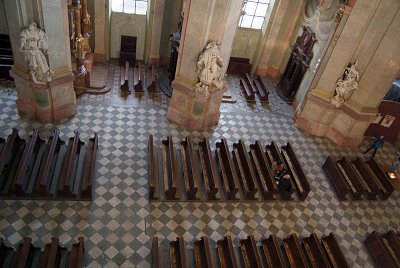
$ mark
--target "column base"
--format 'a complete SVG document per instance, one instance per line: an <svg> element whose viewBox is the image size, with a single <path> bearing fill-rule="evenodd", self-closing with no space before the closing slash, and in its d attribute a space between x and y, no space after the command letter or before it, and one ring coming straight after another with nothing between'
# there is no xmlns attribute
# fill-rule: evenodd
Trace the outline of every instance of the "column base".
<svg viewBox="0 0 400 268"><path fill-rule="evenodd" d="M52 81L45 84L36 84L32 82L27 74L21 73L13 68L13 69L10 73L15 82L17 94L17 99L16 103L19 115L26 118L43 122L51 122L74 116L77 112L77 106L76 99L73 87L73 83L74 77L72 73L67 73L61 76L55 77Z"/></svg>
<svg viewBox="0 0 400 268"><path fill-rule="evenodd" d="M221 114L219 110L222 100L223 95L227 88L226 86L220 89L212 88L207 96L200 96L194 93L194 88L185 85L181 85L174 80L172 83L173 92L167 114L167 118L171 121L187 129L196 130L209 128L217 125Z"/></svg>

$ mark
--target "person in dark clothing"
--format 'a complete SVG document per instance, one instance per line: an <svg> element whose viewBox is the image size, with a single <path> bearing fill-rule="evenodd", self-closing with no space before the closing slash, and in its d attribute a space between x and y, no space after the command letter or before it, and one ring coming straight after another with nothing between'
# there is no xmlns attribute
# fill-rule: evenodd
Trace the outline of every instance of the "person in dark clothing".
<svg viewBox="0 0 400 268"><path fill-rule="evenodd" d="M290 180L290 174L288 173L282 173L281 176L275 178L276 182L276 183L281 191L285 191L290 192L292 190L292 186Z"/></svg>
<svg viewBox="0 0 400 268"><path fill-rule="evenodd" d="M373 149L373 152L372 157L374 157L378 149L382 148L384 143L384 137L383 135L378 138L379 137L373 137L373 140L369 147L362 153L365 154L372 149Z"/></svg>

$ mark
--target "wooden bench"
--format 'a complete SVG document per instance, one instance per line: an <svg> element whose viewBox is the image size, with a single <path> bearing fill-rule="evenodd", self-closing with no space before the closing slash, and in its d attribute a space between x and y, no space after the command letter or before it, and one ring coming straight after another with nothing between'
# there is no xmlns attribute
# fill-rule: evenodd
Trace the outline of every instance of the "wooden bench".
<svg viewBox="0 0 400 268"><path fill-rule="evenodd" d="M18 134L18 129L13 128L12 133L8 137L4 144L3 148L0 155L0 195L4 196L8 195L14 179L17 169L19 163L24 150L25 144L25 140L21 139Z"/></svg>
<svg viewBox="0 0 400 268"><path fill-rule="evenodd" d="M66 249L59 246L59 239L55 237L52 237L52 241L50 244L46 244L41 258L41 267L59 267L56 263L56 259L58 254L60 255L58 256L62 255L60 251L65 251L66 253Z"/></svg>
<svg viewBox="0 0 400 268"><path fill-rule="evenodd" d="M362 181L363 180L370 190L369 193L369 197L372 199L377 199L377 197L384 189L386 193L386 191L383 187L383 186L378 184L375 180L373 174L371 174L363 160L359 157L356 158L356 159L352 161L352 162L361 176Z"/></svg>
<svg viewBox="0 0 400 268"><path fill-rule="evenodd" d="M258 75L256 79L253 80L255 87L255 88L260 98L261 102L268 102L268 98L269 92L267 87L261 76Z"/></svg>
<svg viewBox="0 0 400 268"><path fill-rule="evenodd" d="M395 260L397 260L396 263L400 263L400 238L393 230L389 230L389 231L381 236L383 240L384 243L388 249L390 253Z"/></svg>
<svg viewBox="0 0 400 268"><path fill-rule="evenodd" d="M295 268L307 268L308 264L304 253L296 234L290 234L287 238L283 239L282 247L283 247L285 253L288 258L289 264L290 267Z"/></svg>
<svg viewBox="0 0 400 268"><path fill-rule="evenodd" d="M11 46L9 35L5 34L1 34L0 37L0 78L4 78L8 80L12 80L14 79L10 76L9 72L14 64L14 59Z"/></svg>
<svg viewBox="0 0 400 268"><path fill-rule="evenodd" d="M278 192L277 186L273 177L271 168L266 156L263 151L261 143L257 140L255 143L250 145L250 151L249 153L253 162L257 176L262 187L262 193L265 199L269 200L273 200L274 198L273 196L274 192Z"/></svg>
<svg viewBox="0 0 400 268"><path fill-rule="evenodd" d="M346 179L341 171L337 165L337 162L330 156L328 156L322 168L327 176L337 195L340 201L341 200L345 200L350 199L349 196L352 192L352 191L346 180Z"/></svg>
<svg viewBox="0 0 400 268"><path fill-rule="evenodd" d="M20 161L15 175L11 189L12 193L16 194L18 196L27 196L26 190L30 181L31 177L29 176L32 169L40 147L44 142L39 136L38 130L36 128L33 132L28 143L26 145Z"/></svg>
<svg viewBox="0 0 400 268"><path fill-rule="evenodd" d="M198 191L198 183L199 179L197 163L195 157L194 151L190 137L186 137L186 139L180 142L180 146L182 161L182 165L183 175L185 183L185 187L188 199L191 200L196 200L197 196L196 195Z"/></svg>
<svg viewBox="0 0 400 268"><path fill-rule="evenodd" d="M315 233L311 233L309 237L303 239L303 244L302 242L303 248L304 248L310 264L312 268L330 268L329 260L328 259Z"/></svg>
<svg viewBox="0 0 400 268"><path fill-rule="evenodd" d="M286 267L283 255L279 247L279 243L277 238L276 235L272 234L268 238L262 241L262 250L265 256L266 264L267 262L268 267L284 268Z"/></svg>
<svg viewBox="0 0 400 268"><path fill-rule="evenodd" d="M125 68L121 67L121 85L120 89L124 91L130 91L129 88L129 61L126 61Z"/></svg>
<svg viewBox="0 0 400 268"><path fill-rule="evenodd" d="M262 268L261 260L258 251L255 240L253 235L249 235L246 239L241 239L240 242L240 247L244 261L245 267L248 268Z"/></svg>
<svg viewBox="0 0 400 268"><path fill-rule="evenodd" d="M383 240L376 231L374 231L368 235L364 241L364 244L377 267L391 268L400 267L400 262L392 255L390 251L386 246L384 241Z"/></svg>
<svg viewBox="0 0 400 268"><path fill-rule="evenodd" d="M243 75L246 73L250 73L252 68L252 64L250 64L250 59L248 58L230 57L229 64L228 63L227 73L232 74Z"/></svg>
<svg viewBox="0 0 400 268"><path fill-rule="evenodd" d="M246 73L244 77L240 79L240 83L243 88L244 93L246 98L246 100L255 100L255 94L254 96L255 90L253 87L252 79L248 73Z"/></svg>
<svg viewBox="0 0 400 268"><path fill-rule="evenodd" d="M217 242L217 250L221 268L238 268L238 265L231 238L229 235L226 235L224 239Z"/></svg>
<svg viewBox="0 0 400 268"><path fill-rule="evenodd" d="M273 162L280 161L284 163L283 157L282 156L279 150L279 148L275 141L272 141L270 144L265 147L266 148L265 153L269 162L269 163L271 166Z"/></svg>
<svg viewBox="0 0 400 268"><path fill-rule="evenodd" d="M211 151L208 139L204 138L198 143L199 147L199 152L202 169L202 175L204 182L206 190L207 200L217 200L216 194L218 193L218 189L216 186L217 171L216 170L215 162L212 157Z"/></svg>
<svg viewBox="0 0 400 268"><path fill-rule="evenodd" d="M149 182L150 186L149 193L149 199L151 200L155 200L159 198L158 176L157 161L157 155L155 152L153 139L153 135L149 134L148 145L148 162Z"/></svg>
<svg viewBox="0 0 400 268"><path fill-rule="evenodd" d="M84 198L92 200L94 187L94 181L96 169L96 160L98 145L98 134L94 132L94 137L89 139L84 170L83 178L82 182L81 197Z"/></svg>
<svg viewBox="0 0 400 268"><path fill-rule="evenodd" d="M356 172L353 166L347 157L343 157L342 159L337 161L337 162L343 170L345 175L346 180L347 180L354 197L354 199L359 200L361 200L363 194L368 194L370 191L365 184L358 174Z"/></svg>
<svg viewBox="0 0 400 268"><path fill-rule="evenodd" d="M41 252L40 248L36 248L31 244L32 240L31 238L27 237L25 237L23 243L18 245L16 250L16 254L14 258L14 262L12 267L22 268L23 267L31 267L31 264L35 265L39 265L40 257L40 252Z"/></svg>
<svg viewBox="0 0 400 268"><path fill-rule="evenodd" d="M12 267L13 260L14 254L14 249L5 245L3 240L4 239L0 238L0 267Z"/></svg>
<svg viewBox="0 0 400 268"><path fill-rule="evenodd" d="M211 259L211 252L208 237L206 236L202 236L201 240L198 240L194 242L194 249L195 263L195 267L213 268L214 267Z"/></svg>
<svg viewBox="0 0 400 268"><path fill-rule="evenodd" d="M293 180L298 191L300 200L305 200L305 199L310 191L310 186L305 175L297 158L290 144L288 142L286 146L282 146L282 154L284 158L286 164L290 171L292 175Z"/></svg>
<svg viewBox="0 0 400 268"><path fill-rule="evenodd" d="M380 183L384 189L383 194L383 198L386 199L393 193L394 189L394 188L390 181L388 177L380 167L376 161L375 162L374 158L372 158L366 162L371 171L375 176L375 177Z"/></svg>
<svg viewBox="0 0 400 268"><path fill-rule="evenodd" d="M158 237L154 236L152 240L152 268L161 268L160 257L160 253L158 241Z"/></svg>
<svg viewBox="0 0 400 268"><path fill-rule="evenodd" d="M333 233L330 233L329 235L322 238L321 241L322 246L328 257L328 259L332 268L349 268L349 266L340 247Z"/></svg>
<svg viewBox="0 0 400 268"><path fill-rule="evenodd" d="M84 264L84 238L82 237L78 237L78 243L74 243L72 246L71 253L70 262L70 266L68 267L81 268L85 267Z"/></svg>
<svg viewBox="0 0 400 268"><path fill-rule="evenodd" d="M222 138L221 141L216 143L216 153L220 169L220 173L223 180L224 185L227 195L227 199L232 200L238 199L236 196L238 189L237 183L238 181L237 174L236 174L227 143L225 138Z"/></svg>
<svg viewBox="0 0 400 268"><path fill-rule="evenodd" d="M242 186L243 186L246 199L254 200L256 198L255 195L258 191L258 187L257 187L255 175L252 166L251 166L249 157L247 153L245 145L243 140L239 140L238 143L233 143L233 153L239 177L241 181Z"/></svg>
<svg viewBox="0 0 400 268"><path fill-rule="evenodd" d="M142 68L143 70L142 64L143 63L139 62L137 67L134 68L134 88L136 92L143 92L143 81Z"/></svg>
<svg viewBox="0 0 400 268"><path fill-rule="evenodd" d="M173 268L183 268L187 267L186 264L185 244L183 238L181 237L177 237L176 241L170 241L170 247L169 251L170 261L170 267Z"/></svg>
<svg viewBox="0 0 400 268"><path fill-rule="evenodd" d="M174 148L171 135L166 138L168 139L163 140L162 143L163 170L164 183L164 187L167 201L168 200L172 200L176 198L176 189L177 191L175 179L176 179L176 174L175 159Z"/></svg>
<svg viewBox="0 0 400 268"><path fill-rule="evenodd" d="M147 70L146 79L147 77L147 91L149 92L153 92L156 90L156 86L155 82L156 80L157 69L155 65L153 63Z"/></svg>

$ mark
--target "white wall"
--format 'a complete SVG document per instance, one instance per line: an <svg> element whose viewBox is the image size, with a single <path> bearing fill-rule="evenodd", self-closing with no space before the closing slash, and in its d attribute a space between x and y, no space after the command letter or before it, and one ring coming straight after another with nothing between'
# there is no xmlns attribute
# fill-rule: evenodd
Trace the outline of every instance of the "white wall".
<svg viewBox="0 0 400 268"><path fill-rule="evenodd" d="M243 28L239 27L236 32L236 35L234 41L232 50L231 57L234 57L249 58L251 63L254 63L255 59L253 59L261 34L261 30L259 29L253 29Z"/></svg>
<svg viewBox="0 0 400 268"><path fill-rule="evenodd" d="M146 35L146 15L127 14L116 12L112 12L111 17L111 36L110 34L111 56L113 58L119 58L120 48L121 35L133 36L137 36L136 57L137 60L144 60L145 33Z"/></svg>
<svg viewBox="0 0 400 268"><path fill-rule="evenodd" d="M4 4L3 5L3 0L0 0L0 34L8 34L8 26L6 18Z"/></svg>

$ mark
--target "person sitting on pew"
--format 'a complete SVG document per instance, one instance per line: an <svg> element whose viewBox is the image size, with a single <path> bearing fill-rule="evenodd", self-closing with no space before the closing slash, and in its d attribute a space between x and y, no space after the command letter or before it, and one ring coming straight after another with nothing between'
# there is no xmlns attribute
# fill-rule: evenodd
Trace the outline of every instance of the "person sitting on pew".
<svg viewBox="0 0 400 268"><path fill-rule="evenodd" d="M272 172L273 175L276 180L278 179L280 175L281 175L285 172L283 162L281 161L275 161L277 162L273 162L271 166Z"/></svg>
<svg viewBox="0 0 400 268"><path fill-rule="evenodd" d="M278 177L278 179L275 179L277 184L280 191L284 191L289 192L292 190L292 186L290 180L290 174L286 172L284 173L282 173L281 176Z"/></svg>

